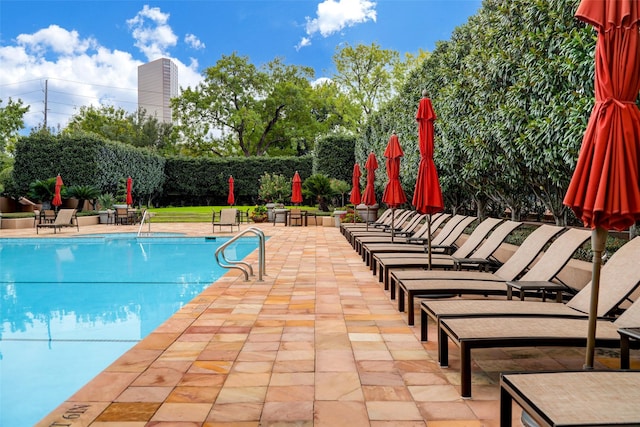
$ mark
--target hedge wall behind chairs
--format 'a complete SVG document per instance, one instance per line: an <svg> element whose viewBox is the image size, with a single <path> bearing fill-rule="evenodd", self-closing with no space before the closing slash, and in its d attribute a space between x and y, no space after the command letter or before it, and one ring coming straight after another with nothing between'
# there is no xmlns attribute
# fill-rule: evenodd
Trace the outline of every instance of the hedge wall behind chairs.
<svg viewBox="0 0 640 427"><path fill-rule="evenodd" d="M20 139L16 145L13 178L12 196L17 197L26 195L29 190L29 184L34 181L50 178L60 174L65 186L84 185L92 185L98 188L101 193L109 193L115 194L119 179L131 176L133 180L133 196L136 204L146 204L155 196L159 195L164 181L164 171L165 159L148 151L128 145L109 141L96 136L81 134L55 136L45 133L39 133Z"/></svg>
<svg viewBox="0 0 640 427"><path fill-rule="evenodd" d="M234 177L234 192L236 205L254 205L262 202L258 200L259 178L266 172L283 175L291 180L296 170L303 180L312 175L312 157L308 155L299 157L243 157L209 158L172 157L167 159L165 170L166 179L163 190L163 194L159 201L160 205L164 206L227 205L229 175Z"/></svg>

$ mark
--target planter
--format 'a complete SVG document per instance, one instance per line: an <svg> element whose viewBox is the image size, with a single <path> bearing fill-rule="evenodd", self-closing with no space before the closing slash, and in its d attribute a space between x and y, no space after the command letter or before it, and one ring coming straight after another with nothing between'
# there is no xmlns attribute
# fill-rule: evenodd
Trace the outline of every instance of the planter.
<svg viewBox="0 0 640 427"><path fill-rule="evenodd" d="M361 204L356 207L357 214L361 217L364 222L373 222L377 220L378 214L378 205L369 206Z"/></svg>
<svg viewBox="0 0 640 427"><path fill-rule="evenodd" d="M102 224L110 224L114 223L113 216L115 211L108 209L109 210L99 211L99 223Z"/></svg>
<svg viewBox="0 0 640 427"><path fill-rule="evenodd" d="M285 223L287 215L288 209L277 208L273 210L273 217L274 217L273 221L276 223Z"/></svg>
<svg viewBox="0 0 640 427"><path fill-rule="evenodd" d="M1 224L0 228L5 229L15 229L34 228L34 217L26 218L0 218L0 224Z"/></svg>
<svg viewBox="0 0 640 427"><path fill-rule="evenodd" d="M335 210L333 213L335 221L335 225L336 227L340 227L341 221L347 213L347 211L339 210Z"/></svg>
<svg viewBox="0 0 640 427"><path fill-rule="evenodd" d="M276 206L275 203L268 203L265 205L267 209L268 221L272 222L273 220L273 210L275 207Z"/></svg>
<svg viewBox="0 0 640 427"><path fill-rule="evenodd" d="M255 223L262 223L267 221L268 217L267 215L255 215L251 217L251 220Z"/></svg>
<svg viewBox="0 0 640 427"><path fill-rule="evenodd" d="M100 219L99 215L92 215L88 216L81 216L77 217L78 226L80 227L84 226L95 225L99 224Z"/></svg>

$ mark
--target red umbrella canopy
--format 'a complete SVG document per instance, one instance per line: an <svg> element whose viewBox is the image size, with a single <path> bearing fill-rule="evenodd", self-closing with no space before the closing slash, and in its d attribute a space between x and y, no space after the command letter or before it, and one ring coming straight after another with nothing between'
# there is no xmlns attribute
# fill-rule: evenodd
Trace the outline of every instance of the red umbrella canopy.
<svg viewBox="0 0 640 427"><path fill-rule="evenodd" d="M230 176L228 180L229 187L228 194L227 203L232 206L235 204L234 187L234 180L232 176Z"/></svg>
<svg viewBox="0 0 640 427"><path fill-rule="evenodd" d="M300 176L298 172L296 171L293 178L292 183L292 191L291 202L295 204L302 203L303 199L302 192L302 181Z"/></svg>
<svg viewBox="0 0 640 427"><path fill-rule="evenodd" d="M407 200L399 179L400 169L400 161L403 154L397 135L394 133L390 138L387 146L383 155L387 158L386 163L388 182L383 195L383 202L387 204L390 207L396 207L406 202Z"/></svg>
<svg viewBox="0 0 640 427"><path fill-rule="evenodd" d="M357 205L361 203L360 180L361 175L361 171L358 163L354 164L352 179L352 188L350 197L350 201L353 205Z"/></svg>
<svg viewBox="0 0 640 427"><path fill-rule="evenodd" d="M58 206L62 205L61 193L61 189L63 185L62 177L58 174L56 178L55 186L55 190L54 197L52 201L52 205L57 207Z"/></svg>
<svg viewBox="0 0 640 427"><path fill-rule="evenodd" d="M420 161L414 194L412 202L418 212L429 214L440 212L444 209L444 204L437 171L433 160L434 144L434 125L433 123L436 118L430 99L425 95L420 101L416 117L418 124L418 137L419 141Z"/></svg>
<svg viewBox="0 0 640 427"><path fill-rule="evenodd" d="M127 178L126 191L126 204L131 205L133 204L132 193L132 186L133 182L131 177L130 176Z"/></svg>
<svg viewBox="0 0 640 427"><path fill-rule="evenodd" d="M587 227L623 230L640 218L640 176L639 172L640 130L640 112L635 104L640 88L640 47L638 25L640 4L639 0L582 0L576 14L578 18L594 26L598 32L595 56L595 102L583 140L575 171L563 203L571 208Z"/></svg>
<svg viewBox="0 0 640 427"><path fill-rule="evenodd" d="M377 203L376 199L375 190L375 172L378 167L377 159L375 155L372 151L369 155L365 164L365 168L367 171L367 182L361 202L368 206L372 206Z"/></svg>

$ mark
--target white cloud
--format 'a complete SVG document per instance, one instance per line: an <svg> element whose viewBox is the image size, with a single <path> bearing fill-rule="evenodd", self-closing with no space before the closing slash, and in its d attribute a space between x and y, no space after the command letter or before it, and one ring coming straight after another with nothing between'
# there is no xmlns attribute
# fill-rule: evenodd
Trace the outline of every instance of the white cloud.
<svg viewBox="0 0 640 427"><path fill-rule="evenodd" d="M27 129L41 125L44 117L45 85L47 80L47 126L52 127L65 127L69 119L83 106L104 104L118 106L130 112L137 110L137 68L145 62L137 59L129 52L107 48L91 37L84 38L78 32L53 25L30 34L19 34L11 44L0 44L0 99L20 99L31 108L24 118ZM177 38L167 23L169 15L162 13L159 9L146 7L129 22L136 46L143 46L142 53L166 53L167 47L177 43ZM202 80L197 60L191 59L188 65L169 55L163 55L174 61L178 68L179 82L180 87L195 86ZM150 25L144 26L150 18Z"/></svg>
<svg viewBox="0 0 640 427"><path fill-rule="evenodd" d="M316 13L318 15L313 19L307 16L306 33L308 37L304 37L298 45L298 48L310 45L310 38L318 33L323 37L327 37L348 27L363 23L370 21L376 22L376 3L368 0L325 0L318 4Z"/></svg>
<svg viewBox="0 0 640 427"><path fill-rule="evenodd" d="M146 57L150 61L164 57L169 57L168 48L176 46L178 39L171 27L167 24L170 14L161 12L160 8L151 8L146 4L143 9L133 18L126 21L130 29L135 40L135 44Z"/></svg>
<svg viewBox="0 0 640 427"><path fill-rule="evenodd" d="M204 43L196 36L193 34L187 34L184 39L185 43L186 43L191 47L197 50L203 49L206 47Z"/></svg>
<svg viewBox="0 0 640 427"><path fill-rule="evenodd" d="M303 37L296 47L296 50L299 50L304 47L311 45L311 39L307 37Z"/></svg>

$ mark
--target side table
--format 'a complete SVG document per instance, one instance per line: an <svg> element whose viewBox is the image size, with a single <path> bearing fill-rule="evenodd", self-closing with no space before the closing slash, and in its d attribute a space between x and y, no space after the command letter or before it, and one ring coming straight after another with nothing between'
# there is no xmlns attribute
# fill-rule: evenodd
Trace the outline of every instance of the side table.
<svg viewBox="0 0 640 427"><path fill-rule="evenodd" d="M630 369L630 339L640 340L640 327L636 327L634 328L620 328L618 331L621 339L620 344L621 349L620 360L620 365L621 369Z"/></svg>
<svg viewBox="0 0 640 427"><path fill-rule="evenodd" d="M547 281L506 281L507 289L507 299L511 301L514 288L520 291L520 300L525 300L525 291L542 291L543 301L546 301L546 295L547 291L556 291L556 302L562 302L562 291L567 290L566 286L558 283Z"/></svg>

